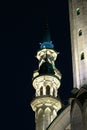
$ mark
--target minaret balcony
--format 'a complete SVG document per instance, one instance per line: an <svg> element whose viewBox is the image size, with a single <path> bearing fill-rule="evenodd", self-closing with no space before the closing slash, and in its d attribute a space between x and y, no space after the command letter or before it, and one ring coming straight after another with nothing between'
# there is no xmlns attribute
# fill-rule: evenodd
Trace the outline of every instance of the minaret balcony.
<svg viewBox="0 0 87 130"><path fill-rule="evenodd" d="M49 96L45 95L47 96L42 96L36 97L32 100L31 104L33 111L35 111L39 108L43 108L50 107L51 109L55 109L57 112L60 108L61 110L62 104L59 98L56 98L52 96Z"/></svg>
<svg viewBox="0 0 87 130"><path fill-rule="evenodd" d="M52 86L57 89L60 87L60 81L61 83L60 78L61 77L59 77L54 74L55 75L46 74L44 75L37 75L37 76L33 78L33 85L35 89L39 89L41 86L47 86L48 85L52 87Z"/></svg>

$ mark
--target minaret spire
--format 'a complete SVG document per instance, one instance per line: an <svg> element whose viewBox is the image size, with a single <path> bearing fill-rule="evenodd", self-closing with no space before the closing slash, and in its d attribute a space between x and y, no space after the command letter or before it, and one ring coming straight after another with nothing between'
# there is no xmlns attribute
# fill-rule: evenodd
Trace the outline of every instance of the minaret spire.
<svg viewBox="0 0 87 130"><path fill-rule="evenodd" d="M45 48L49 48L53 49L54 47L54 45L52 43L50 33L48 26L48 24L47 23L45 27L44 31L45 29L44 33L43 42L39 44L42 45L40 47L41 49Z"/></svg>
<svg viewBox="0 0 87 130"><path fill-rule="evenodd" d="M36 56L39 61L39 65L38 70L36 70L33 74L33 79L32 84L33 82L33 87L35 88L36 92L34 100L31 102L31 106L33 110L34 112L35 110L35 118L36 126L36 130L46 130L46 129L56 116L59 109L60 110L62 106L60 99L57 96L57 91L60 86L61 74L56 68L55 66L55 62L58 53L54 50L54 46L52 42L49 38L49 36L48 34L40 45L40 50L38 51Z"/></svg>
<svg viewBox="0 0 87 130"><path fill-rule="evenodd" d="M46 42L49 41L47 42L51 41L51 38L49 29L48 24L46 24L45 29L44 37L43 38L43 42Z"/></svg>

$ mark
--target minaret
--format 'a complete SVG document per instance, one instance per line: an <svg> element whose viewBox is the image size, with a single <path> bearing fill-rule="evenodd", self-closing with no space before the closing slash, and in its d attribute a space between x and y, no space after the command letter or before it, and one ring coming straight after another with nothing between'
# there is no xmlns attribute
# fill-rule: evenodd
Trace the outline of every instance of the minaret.
<svg viewBox="0 0 87 130"><path fill-rule="evenodd" d="M39 63L38 70L34 71L33 76L32 82L34 87L36 91L35 97L31 103L31 106L34 112L35 112L35 116L36 130L46 130L46 129L49 125L54 119L57 115L58 110L60 110L62 106L61 102L58 96L57 95L58 88L60 87L61 74L57 69L55 66L55 62L58 53L54 50L54 46L50 40L48 36L47 36L43 42L43 43L40 44L40 49L37 53L36 57L39 61Z"/></svg>
<svg viewBox="0 0 87 130"><path fill-rule="evenodd" d="M71 40L72 56L73 69L73 73L74 87L80 88L85 85L87 85L87 0L69 0L69 10L70 22L70 26Z"/></svg>

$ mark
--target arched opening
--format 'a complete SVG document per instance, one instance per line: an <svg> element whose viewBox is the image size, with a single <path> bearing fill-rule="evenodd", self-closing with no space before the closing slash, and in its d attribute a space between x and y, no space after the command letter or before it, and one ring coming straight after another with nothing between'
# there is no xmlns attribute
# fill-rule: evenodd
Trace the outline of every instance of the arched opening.
<svg viewBox="0 0 87 130"><path fill-rule="evenodd" d="M79 36L83 35L82 34L82 30L79 30Z"/></svg>
<svg viewBox="0 0 87 130"><path fill-rule="evenodd" d="M77 15L80 15L80 8L77 8L76 11L77 11Z"/></svg>
<svg viewBox="0 0 87 130"><path fill-rule="evenodd" d="M41 87L40 90L40 95L43 95L43 87Z"/></svg>
<svg viewBox="0 0 87 130"><path fill-rule="evenodd" d="M81 60L83 60L85 58L84 53L83 51L81 54Z"/></svg>
<svg viewBox="0 0 87 130"><path fill-rule="evenodd" d="M53 96L55 96L55 89L53 89Z"/></svg>
<svg viewBox="0 0 87 130"><path fill-rule="evenodd" d="M35 114L36 118L35 116L36 120L36 130L38 129L42 130L43 128L43 116L44 112L42 108L39 108L36 115Z"/></svg>
<svg viewBox="0 0 87 130"><path fill-rule="evenodd" d="M50 95L50 86L48 84L46 87L46 95Z"/></svg>
<svg viewBox="0 0 87 130"><path fill-rule="evenodd" d="M47 107L44 112L45 112L45 123L46 129L48 127L51 121L51 109L48 107Z"/></svg>

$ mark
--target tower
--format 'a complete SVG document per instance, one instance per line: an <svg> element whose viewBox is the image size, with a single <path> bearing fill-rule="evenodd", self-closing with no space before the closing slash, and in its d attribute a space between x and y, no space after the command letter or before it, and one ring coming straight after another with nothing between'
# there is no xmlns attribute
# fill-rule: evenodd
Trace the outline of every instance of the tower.
<svg viewBox="0 0 87 130"><path fill-rule="evenodd" d="M69 0L69 8L70 22L70 26L71 40L72 56L73 69L73 73L74 87L81 88L82 86L87 85L87 0Z"/></svg>
<svg viewBox="0 0 87 130"><path fill-rule="evenodd" d="M31 105L32 108L35 113L36 130L46 130L46 129L53 120L57 115L58 110L62 107L61 101L60 100L58 96L57 98L57 91L60 86L61 74L57 69L55 66L55 62L58 53L54 50L54 46L50 40L49 37L46 37L45 41L40 45L40 50L38 51L36 56L39 61L39 63L38 70L34 71L32 80L33 86L34 87L36 91L35 98L32 100Z"/></svg>
<svg viewBox="0 0 87 130"><path fill-rule="evenodd" d="M78 130L76 129L83 130L87 130L87 0L69 0L69 6L70 24L71 42L72 54L73 72L73 77L74 87L77 89L73 89L71 99L71 107L70 116L71 126L71 130Z"/></svg>

